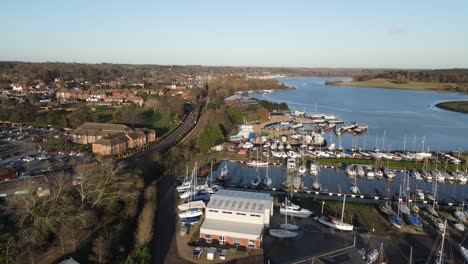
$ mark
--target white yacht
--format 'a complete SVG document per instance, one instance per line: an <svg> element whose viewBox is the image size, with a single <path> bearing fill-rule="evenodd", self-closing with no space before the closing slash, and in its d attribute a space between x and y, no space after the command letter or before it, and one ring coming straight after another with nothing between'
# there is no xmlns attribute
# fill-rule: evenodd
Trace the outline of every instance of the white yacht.
<svg viewBox="0 0 468 264"><path fill-rule="evenodd" d="M229 171L226 163L221 170L221 172L219 176L218 175L218 180L223 181L228 179L229 175Z"/></svg>
<svg viewBox="0 0 468 264"><path fill-rule="evenodd" d="M292 238L297 236L298 234L298 233L293 231L282 229L270 229L269 231L270 235L279 238Z"/></svg>
<svg viewBox="0 0 468 264"><path fill-rule="evenodd" d="M264 167L268 166L268 163L266 162L261 161L257 160L252 160L254 161L250 161L246 163L247 166L254 167Z"/></svg>
<svg viewBox="0 0 468 264"><path fill-rule="evenodd" d="M344 212L346 196L345 194L343 201L342 214L341 219L331 216L322 216L319 218L319 222L325 225L338 230L345 231L353 231L354 227L352 224L345 223L344 220Z"/></svg>
<svg viewBox="0 0 468 264"><path fill-rule="evenodd" d="M284 215L288 215L290 216L302 218L306 218L310 216L312 213L312 212L308 210L296 205L291 202L287 201L287 203L285 203L281 204L280 209L280 213Z"/></svg>
<svg viewBox="0 0 468 264"><path fill-rule="evenodd" d="M317 163L313 162L311 162L310 167L310 174L316 176L314 175L318 175L319 171L319 167Z"/></svg>
<svg viewBox="0 0 468 264"><path fill-rule="evenodd" d="M356 172L353 165L348 165L345 169L346 174L349 176L356 176Z"/></svg>

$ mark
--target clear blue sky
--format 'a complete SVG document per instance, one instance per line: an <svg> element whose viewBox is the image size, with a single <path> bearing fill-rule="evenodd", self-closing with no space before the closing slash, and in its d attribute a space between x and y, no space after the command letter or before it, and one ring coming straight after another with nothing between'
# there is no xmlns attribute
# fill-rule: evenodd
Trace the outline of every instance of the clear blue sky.
<svg viewBox="0 0 468 264"><path fill-rule="evenodd" d="M90 63L183 64L250 66L350 67L437 68L468 67L468 0L433 1L429 0L394 1L360 1L352 0L311 1L268 1L218 0L214 1L194 0L180 1L56 0L6 0L0 2L0 33L0 60L84 62Z"/></svg>

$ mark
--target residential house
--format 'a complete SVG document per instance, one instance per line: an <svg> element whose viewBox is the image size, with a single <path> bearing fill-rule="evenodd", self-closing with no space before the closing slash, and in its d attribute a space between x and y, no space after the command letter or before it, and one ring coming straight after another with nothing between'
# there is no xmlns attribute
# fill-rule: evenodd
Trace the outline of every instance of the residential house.
<svg viewBox="0 0 468 264"><path fill-rule="evenodd" d="M92 150L94 154L103 155L115 155L123 153L128 147L126 135L123 133L117 133L119 134L108 135L103 137L96 141L92 144Z"/></svg>

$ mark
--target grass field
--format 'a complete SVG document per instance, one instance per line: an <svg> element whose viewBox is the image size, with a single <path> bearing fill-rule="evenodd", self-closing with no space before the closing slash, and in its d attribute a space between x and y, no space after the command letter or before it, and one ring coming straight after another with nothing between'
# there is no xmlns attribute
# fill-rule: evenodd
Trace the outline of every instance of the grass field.
<svg viewBox="0 0 468 264"><path fill-rule="evenodd" d="M419 82L397 83L389 79L372 79L367 81L355 82L336 82L328 83L328 85L339 86L369 87L382 88L400 89L419 90L446 91L454 91L457 85L453 83L443 83L423 82Z"/></svg>
<svg viewBox="0 0 468 264"><path fill-rule="evenodd" d="M437 107L442 109L451 111L464 113L468 113L468 101L447 101L449 102L444 102L434 105Z"/></svg>
<svg viewBox="0 0 468 264"><path fill-rule="evenodd" d="M141 120L138 125L139 127L142 126L149 128L155 129L158 137L165 135L170 132L174 130L177 126L176 124L172 123L173 119L169 116L164 116L158 113L154 114L153 110L148 109L144 108L138 108L138 113L140 114ZM95 110L94 114L96 122L107 123L119 123L113 118L114 109L109 107L100 107Z"/></svg>

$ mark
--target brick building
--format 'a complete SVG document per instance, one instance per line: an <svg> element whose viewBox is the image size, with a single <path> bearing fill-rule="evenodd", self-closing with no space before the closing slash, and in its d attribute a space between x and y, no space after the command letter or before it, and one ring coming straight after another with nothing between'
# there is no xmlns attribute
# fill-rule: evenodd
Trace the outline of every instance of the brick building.
<svg viewBox="0 0 468 264"><path fill-rule="evenodd" d="M126 150L128 149L128 145L127 141L126 134L122 133L117 133L119 134L108 135L104 137L101 138L93 143L92 144L92 150L94 154L103 155L114 155L122 153Z"/></svg>
<svg viewBox="0 0 468 264"><path fill-rule="evenodd" d="M103 137L112 135L120 133L126 133L131 132L130 128L124 125L114 124L98 123L86 122L76 129L70 133L71 139L72 142L80 144L91 144L97 141Z"/></svg>

